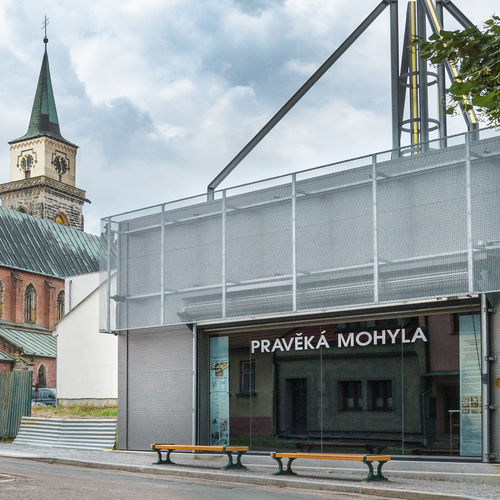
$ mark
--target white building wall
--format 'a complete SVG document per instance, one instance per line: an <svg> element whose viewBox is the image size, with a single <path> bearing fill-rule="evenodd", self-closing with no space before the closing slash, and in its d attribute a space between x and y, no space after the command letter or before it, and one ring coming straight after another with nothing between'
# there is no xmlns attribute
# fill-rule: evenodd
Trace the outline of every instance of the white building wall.
<svg viewBox="0 0 500 500"><path fill-rule="evenodd" d="M99 333L99 292L96 287L93 292L68 313L59 323L56 329L58 340L57 365L57 396L60 404L81 404L86 403L106 405L111 404L116 404L118 367L117 358L117 337L110 334ZM84 280L81 284L82 288L88 281Z"/></svg>
<svg viewBox="0 0 500 500"><path fill-rule="evenodd" d="M81 275L71 276L65 279L65 314L68 314L69 311L74 308L97 288L99 284L99 272Z"/></svg>

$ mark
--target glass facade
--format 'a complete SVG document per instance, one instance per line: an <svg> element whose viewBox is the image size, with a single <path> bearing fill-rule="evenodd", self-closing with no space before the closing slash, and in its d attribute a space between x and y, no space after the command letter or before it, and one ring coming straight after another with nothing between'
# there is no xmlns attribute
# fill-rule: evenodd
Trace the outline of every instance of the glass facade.
<svg viewBox="0 0 500 500"><path fill-rule="evenodd" d="M210 337L210 434L211 444L249 445L252 450L284 450L330 452L353 451L414 455L481 456L481 350L479 313L470 312L426 315L350 323L326 324L237 333Z"/></svg>
<svg viewBox="0 0 500 500"><path fill-rule="evenodd" d="M426 153L398 158L382 153L217 192L211 199L204 195L102 219L101 294L101 329L106 332L187 323L198 323L243 318L282 316L293 313L321 312L377 304L500 291L500 137L472 140L459 136L447 139L448 147L439 150L439 143L431 143ZM373 391L388 391L391 387L373 386ZM364 383L363 394L369 389Z"/></svg>

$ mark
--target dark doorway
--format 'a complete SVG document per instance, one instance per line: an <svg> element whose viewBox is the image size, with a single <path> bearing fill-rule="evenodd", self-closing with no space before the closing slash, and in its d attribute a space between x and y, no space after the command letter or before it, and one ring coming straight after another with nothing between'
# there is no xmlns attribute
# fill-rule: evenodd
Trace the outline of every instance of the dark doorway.
<svg viewBox="0 0 500 500"><path fill-rule="evenodd" d="M292 434L307 434L307 412L308 408L307 401L307 378L297 378L295 379L286 379L286 386L287 410L287 427Z"/></svg>

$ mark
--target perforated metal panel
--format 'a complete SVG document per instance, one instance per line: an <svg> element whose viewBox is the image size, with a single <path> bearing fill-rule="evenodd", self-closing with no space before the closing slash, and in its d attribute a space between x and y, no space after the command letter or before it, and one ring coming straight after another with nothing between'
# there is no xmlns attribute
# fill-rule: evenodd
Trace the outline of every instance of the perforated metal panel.
<svg viewBox="0 0 500 500"><path fill-rule="evenodd" d="M449 139L447 149L431 142L426 153L392 159L387 152L217 192L212 200L203 195L104 219L102 224L101 295L101 328L105 331L121 330L232 318L247 318L330 310L353 306L450 296L500 290L500 137L473 140L465 135Z"/></svg>
<svg viewBox="0 0 500 500"><path fill-rule="evenodd" d="M498 139L487 139L476 145L472 143L470 148L471 154L471 175L472 239L474 289L484 291L498 291L500 281L500 153L498 145Z"/></svg>
<svg viewBox="0 0 500 500"><path fill-rule="evenodd" d="M184 444L191 444L192 402L192 333L186 326L170 328L152 331L130 332L128 339L128 364L126 338L122 337L119 346L119 419L118 444L121 449L142 450L150 449L151 443L158 442L168 443L175 441Z"/></svg>

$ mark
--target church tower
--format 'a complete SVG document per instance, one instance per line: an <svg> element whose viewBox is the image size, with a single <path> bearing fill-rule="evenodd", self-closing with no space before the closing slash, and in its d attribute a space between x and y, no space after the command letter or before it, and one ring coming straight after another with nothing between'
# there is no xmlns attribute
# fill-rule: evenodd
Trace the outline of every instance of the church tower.
<svg viewBox="0 0 500 500"><path fill-rule="evenodd" d="M45 49L27 133L21 137L10 141L10 182L0 185L0 198L4 208L12 209L78 229L83 231L84 225L82 210L86 193L75 186L77 146L67 140L61 135L51 80L47 50L48 38L44 36Z"/></svg>

